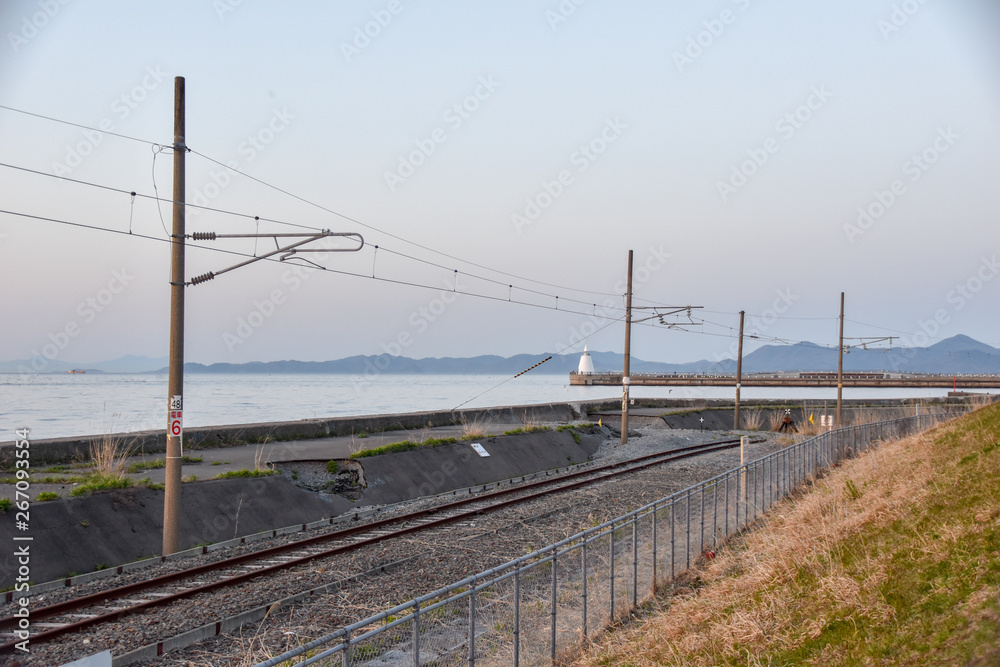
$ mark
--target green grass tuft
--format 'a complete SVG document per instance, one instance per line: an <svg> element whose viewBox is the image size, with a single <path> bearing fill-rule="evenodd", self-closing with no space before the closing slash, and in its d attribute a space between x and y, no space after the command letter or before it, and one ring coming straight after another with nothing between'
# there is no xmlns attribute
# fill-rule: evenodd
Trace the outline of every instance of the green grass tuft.
<svg viewBox="0 0 1000 667"><path fill-rule="evenodd" d="M86 476L84 482L71 491L71 496L75 497L85 495L97 491L113 489L122 489L131 487L133 484L131 480L127 478L121 478L116 475L101 473L93 473Z"/></svg>
<svg viewBox="0 0 1000 667"><path fill-rule="evenodd" d="M575 427L572 425L562 425L557 428L557 432L569 431L573 438L576 444L580 444L581 438Z"/></svg>
<svg viewBox="0 0 1000 667"><path fill-rule="evenodd" d="M553 430L547 426L526 426L526 427L505 431L504 434L508 436L535 433Z"/></svg>
<svg viewBox="0 0 1000 667"><path fill-rule="evenodd" d="M419 448L426 447L435 447L446 444L453 444L457 442L456 438L430 438L421 442L407 441L403 441L390 444L375 448L363 450L351 454L349 458L353 459L357 459L379 455L409 451Z"/></svg>
<svg viewBox="0 0 1000 667"><path fill-rule="evenodd" d="M257 469L253 470L245 469L240 469L242 470L230 471L218 474L210 479L247 478L258 478L278 474L278 471L274 470L267 470Z"/></svg>
<svg viewBox="0 0 1000 667"><path fill-rule="evenodd" d="M36 500L42 502L56 500L60 498L60 494L53 492L41 492L36 496Z"/></svg>
<svg viewBox="0 0 1000 667"><path fill-rule="evenodd" d="M127 472L131 474L139 473L148 470L166 468L166 461L163 459L154 459L156 460L138 462L130 464L127 468Z"/></svg>

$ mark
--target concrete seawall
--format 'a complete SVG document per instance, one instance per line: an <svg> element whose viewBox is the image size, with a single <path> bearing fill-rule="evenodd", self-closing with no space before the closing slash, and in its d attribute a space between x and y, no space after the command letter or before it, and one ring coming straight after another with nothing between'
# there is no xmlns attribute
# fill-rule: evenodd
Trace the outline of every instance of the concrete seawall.
<svg viewBox="0 0 1000 667"><path fill-rule="evenodd" d="M589 419L596 413L621 410L620 399L581 402L511 406L477 409L340 417L264 423L187 428L184 433L185 451L216 447L227 447L278 441L291 441L410 429L427 428L475 422L519 424L541 422L566 422ZM88 458L91 446L105 437L119 438L138 454L153 454L165 451L165 429L130 433L31 440L31 465L58 463ZM721 399L634 399L632 407L686 410L731 407L732 401ZM942 405L943 399L844 400L846 406L867 406ZM802 401L784 400L743 400L743 407L798 407ZM14 460L14 442L0 442L0 466L10 466Z"/></svg>
<svg viewBox="0 0 1000 667"><path fill-rule="evenodd" d="M270 441L288 441L412 429L427 428L478 422L521 424L537 422L566 422L586 417L568 403L497 407L493 408L359 416L189 428L184 431L184 450L247 445ZM88 459L91 446L106 437L116 438L131 446L136 454L166 452L166 429L118 434L31 440L31 464L57 463L79 459ZM0 465L9 465L13 460L13 442L0 442Z"/></svg>

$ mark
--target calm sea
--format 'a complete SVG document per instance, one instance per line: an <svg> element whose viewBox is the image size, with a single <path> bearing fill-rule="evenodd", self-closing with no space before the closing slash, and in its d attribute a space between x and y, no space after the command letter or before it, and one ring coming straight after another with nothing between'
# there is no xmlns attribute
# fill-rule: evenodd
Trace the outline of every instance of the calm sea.
<svg viewBox="0 0 1000 667"><path fill-rule="evenodd" d="M187 427L452 409L464 403L464 407L483 407L620 398L620 387L570 387L567 375L526 375L512 380L507 376L455 375L380 375L368 378L343 375L259 374L255 375L190 374L185 377L184 423ZM29 427L33 439L166 428L167 375L67 374L34 375L0 374L0 441L14 440L14 429ZM836 400L835 388L743 388L742 398L802 399L812 401ZM696 398L733 398L733 388L686 388L632 387L631 397ZM897 398L945 396L946 389L848 389L844 398Z"/></svg>

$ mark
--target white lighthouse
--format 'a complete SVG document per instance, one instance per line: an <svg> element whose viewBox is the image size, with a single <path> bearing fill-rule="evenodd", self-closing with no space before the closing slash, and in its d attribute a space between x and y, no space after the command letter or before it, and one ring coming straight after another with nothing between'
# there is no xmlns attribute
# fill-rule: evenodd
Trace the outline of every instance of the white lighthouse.
<svg viewBox="0 0 1000 667"><path fill-rule="evenodd" d="M586 346L585 347L580 360L577 372L579 374L591 374L595 373L595 370L592 358Z"/></svg>

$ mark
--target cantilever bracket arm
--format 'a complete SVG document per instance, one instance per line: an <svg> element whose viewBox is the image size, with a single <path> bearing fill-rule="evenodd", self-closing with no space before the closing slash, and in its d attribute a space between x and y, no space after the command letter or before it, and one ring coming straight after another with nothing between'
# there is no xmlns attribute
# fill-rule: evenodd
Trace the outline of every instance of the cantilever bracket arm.
<svg viewBox="0 0 1000 667"><path fill-rule="evenodd" d="M660 324L667 326L669 328L674 328L678 326L699 326L702 324L691 319L691 311L695 309L702 309L704 306L633 306L633 310L653 310L653 315L646 317L633 319L632 323L640 323L652 320L658 320ZM665 318L682 313L686 313L688 320L687 322L667 322Z"/></svg>
<svg viewBox="0 0 1000 667"><path fill-rule="evenodd" d="M349 232L332 232L327 230L317 233L240 234L194 233L189 237L196 241L205 241L230 238L273 238L277 248L271 252L252 258L216 272L210 272L193 278L184 285L196 285L213 279L219 275L280 254L279 261L284 261L296 254L308 252L359 252L364 246L364 239L360 234ZM357 247L339 248L302 248L305 244L328 237L338 237L349 238L357 241ZM291 237L302 239L284 246L278 245L278 238L288 238Z"/></svg>

